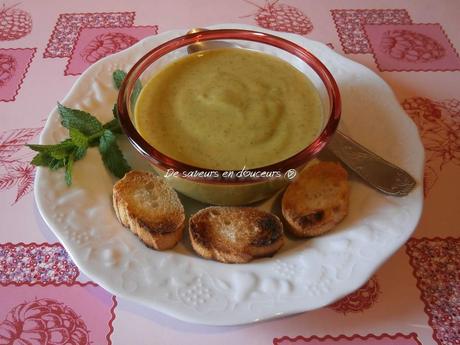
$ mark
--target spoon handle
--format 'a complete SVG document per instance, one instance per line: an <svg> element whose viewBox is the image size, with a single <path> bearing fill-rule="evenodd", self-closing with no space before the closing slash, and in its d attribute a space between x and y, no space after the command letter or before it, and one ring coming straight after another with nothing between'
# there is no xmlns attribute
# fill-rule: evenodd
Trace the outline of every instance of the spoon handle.
<svg viewBox="0 0 460 345"><path fill-rule="evenodd" d="M385 160L381 157L370 151L339 131L337 131L334 135L327 147L332 153L344 163L347 167L353 171L371 186L384 193L395 196L405 196L415 187L416 181L407 172L400 168Z"/></svg>

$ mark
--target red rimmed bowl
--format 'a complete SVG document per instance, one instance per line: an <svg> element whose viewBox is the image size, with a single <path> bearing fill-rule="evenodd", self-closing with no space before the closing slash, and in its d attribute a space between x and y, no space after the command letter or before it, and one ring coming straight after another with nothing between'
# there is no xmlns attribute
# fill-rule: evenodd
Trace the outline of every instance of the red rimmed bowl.
<svg viewBox="0 0 460 345"><path fill-rule="evenodd" d="M133 146L149 161L160 176L164 176L176 190L192 198L206 203L224 205L242 205L252 203L269 197L288 183L294 169L298 170L323 149L337 128L341 112L340 94L334 78L322 62L306 49L292 42L276 36L254 31L229 29L203 31L178 37L162 44L148 52L132 67L120 88L118 99L118 111L121 125ZM323 114L322 129L316 138L307 146L299 152L292 156L270 165L250 169L240 174L242 167L235 167L232 175L225 171L194 166L177 160L161 152L147 142L136 128L134 118L134 93L139 81L144 84L169 63L189 54L188 47L194 47L201 42L217 43L213 46L229 45L241 49L248 49L276 56L288 62L312 81L321 99ZM189 172L202 172L205 177L195 174L191 177ZM217 172L217 176L209 177L211 171ZM271 177L261 177L263 171ZM173 176L171 172L177 172Z"/></svg>

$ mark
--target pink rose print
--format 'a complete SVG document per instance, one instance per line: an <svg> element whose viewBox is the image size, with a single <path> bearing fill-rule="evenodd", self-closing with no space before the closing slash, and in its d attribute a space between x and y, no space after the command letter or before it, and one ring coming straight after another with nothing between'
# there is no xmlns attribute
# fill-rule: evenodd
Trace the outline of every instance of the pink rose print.
<svg viewBox="0 0 460 345"><path fill-rule="evenodd" d="M0 41L4 41L15 40L19 39L25 36L31 32L32 26L32 19L29 13L26 11L16 7L18 4L13 5L8 7L4 4L0 10Z"/></svg>
<svg viewBox="0 0 460 345"><path fill-rule="evenodd" d="M16 60L12 55L0 53L0 87L4 86L13 76L16 70L17 61Z"/></svg>
<svg viewBox="0 0 460 345"><path fill-rule="evenodd" d="M372 277L367 283L357 290L340 300L327 307L333 310L345 314L350 313L363 312L368 309L369 309L376 303L381 292L378 282L376 277Z"/></svg>
<svg viewBox="0 0 460 345"><path fill-rule="evenodd" d="M423 34L407 30L391 30L385 32L381 40L380 46L383 52L395 59L399 60L403 60L411 62L430 62L442 58L446 52L444 48L435 40Z"/></svg>
<svg viewBox="0 0 460 345"><path fill-rule="evenodd" d="M460 165L460 116L460 102L455 99L440 101L433 101L427 98L419 97L405 99L402 103L403 107L418 127L425 149L426 154L424 191L426 196L435 183L437 179L438 174L446 164L452 164Z"/></svg>
<svg viewBox="0 0 460 345"><path fill-rule="evenodd" d="M25 345L90 345L89 333L84 321L69 307L64 304L52 299L45 298L30 302L26 302L18 305L11 310L7 315L5 320L0 325L0 344Z"/></svg>
<svg viewBox="0 0 460 345"><path fill-rule="evenodd" d="M90 63L94 63L102 58L125 49L138 42L138 39L132 36L123 33L117 32L110 32L108 33L99 35L94 38L86 47L80 54L84 60Z"/></svg>
<svg viewBox="0 0 460 345"><path fill-rule="evenodd" d="M265 4L263 7L246 0L244 0L259 8L255 16L255 20L260 27L276 31L287 32L305 35L309 33L313 30L313 26L310 20L302 11L295 7L285 4L279 3L279 0L266 0Z"/></svg>

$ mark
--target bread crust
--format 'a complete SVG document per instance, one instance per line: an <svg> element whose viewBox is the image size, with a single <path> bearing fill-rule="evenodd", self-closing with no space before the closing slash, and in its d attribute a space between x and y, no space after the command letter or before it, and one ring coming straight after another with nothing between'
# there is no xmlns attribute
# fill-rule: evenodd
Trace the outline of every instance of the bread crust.
<svg viewBox="0 0 460 345"><path fill-rule="evenodd" d="M193 215L189 221L189 233L192 246L196 253L205 258L219 261L225 263L246 263L256 258L261 257L272 256L284 245L283 226L279 218L272 214L255 208L243 207L225 207L213 206L201 210Z"/></svg>
<svg viewBox="0 0 460 345"><path fill-rule="evenodd" d="M340 164L332 162L319 162L305 168L293 182L289 185L284 194L282 200L282 214L288 224L287 231L297 237L310 237L320 235L329 231L335 227L348 214L349 196L349 192L348 173Z"/></svg>
<svg viewBox="0 0 460 345"><path fill-rule="evenodd" d="M182 236L185 225L185 214L184 209L175 191L162 179L152 173L137 171L130 171L120 180L113 186L113 204L116 215L121 224L133 232L147 246L156 250L164 250L172 248L179 242Z"/></svg>

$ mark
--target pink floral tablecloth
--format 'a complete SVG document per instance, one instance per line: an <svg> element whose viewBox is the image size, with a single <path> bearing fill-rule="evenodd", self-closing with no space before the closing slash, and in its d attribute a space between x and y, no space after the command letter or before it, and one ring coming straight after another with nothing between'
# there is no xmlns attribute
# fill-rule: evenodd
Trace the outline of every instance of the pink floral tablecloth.
<svg viewBox="0 0 460 345"><path fill-rule="evenodd" d="M293 0L125 0L115 1L1 0L0 8L0 344L28 345L43 344L279 344L410 344L443 345L460 344L460 60L459 1L381 1L331 0L315 1ZM292 32L327 44L341 54L372 69L390 84L403 107L418 126L426 150L424 211L420 223L410 240L360 289L343 299L325 308L275 320L237 327L206 327L182 322L110 294L82 274L39 216L33 197L34 167L29 164L33 154L24 144L36 141L48 114L86 68L101 58L130 46L144 37L170 30L232 22L251 24L274 30Z"/></svg>

